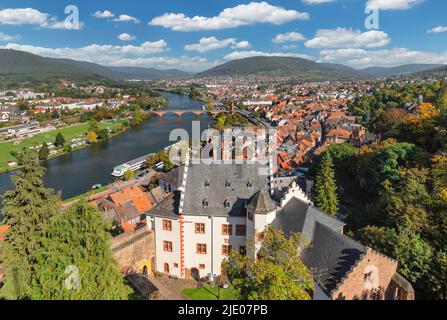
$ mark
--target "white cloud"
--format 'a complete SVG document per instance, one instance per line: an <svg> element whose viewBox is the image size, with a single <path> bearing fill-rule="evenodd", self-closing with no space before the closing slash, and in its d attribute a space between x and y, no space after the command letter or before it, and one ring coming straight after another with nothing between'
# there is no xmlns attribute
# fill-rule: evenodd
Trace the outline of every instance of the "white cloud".
<svg viewBox="0 0 447 320"><path fill-rule="evenodd" d="M265 1L261 2L252 2L248 4L242 4L232 8L227 8L220 12L219 15L212 17L206 17L200 16L188 17L182 13L165 13L164 15L153 18L148 25L156 26L160 26L177 31L220 30L221 29L232 28L259 23L266 23L278 25L295 20L305 20L309 19L309 14L304 12L299 12L295 10L287 10L282 7L271 5Z"/></svg>
<svg viewBox="0 0 447 320"><path fill-rule="evenodd" d="M0 41L11 41L15 39L15 36L13 36L6 34L2 32L0 32Z"/></svg>
<svg viewBox="0 0 447 320"><path fill-rule="evenodd" d="M303 41L305 40L305 38L302 34L295 32L289 32L284 34L279 34L271 41L274 43L294 42Z"/></svg>
<svg viewBox="0 0 447 320"><path fill-rule="evenodd" d="M111 12L107 10L103 10L105 11L96 11L93 15L94 17L101 18L113 18L115 15Z"/></svg>
<svg viewBox="0 0 447 320"><path fill-rule="evenodd" d="M116 18L112 21L123 22L131 22L137 24L141 23L140 22L140 20L136 18L125 14L122 14L117 17L119 18Z"/></svg>
<svg viewBox="0 0 447 320"><path fill-rule="evenodd" d="M320 53L319 62L339 63L351 66L355 68L362 68L372 66L378 66L391 67L406 64L423 63L447 64L447 52L439 53L420 51L414 51L404 48L395 48L388 50L375 50L353 49L323 50Z"/></svg>
<svg viewBox="0 0 447 320"><path fill-rule="evenodd" d="M419 4L425 0L368 0L366 4L367 7L374 7L383 10L405 10L410 9L418 4Z"/></svg>
<svg viewBox="0 0 447 320"><path fill-rule="evenodd" d="M6 9L0 9L0 25L33 25L39 27L53 29L74 29L71 25L67 24L63 21L58 21L57 17L51 16L47 13L43 13L35 9L31 8L8 8ZM82 27L83 23L80 23L81 28Z"/></svg>
<svg viewBox="0 0 447 320"><path fill-rule="evenodd" d="M136 39L136 37L127 33L123 33L118 36L118 40L119 39L123 41L131 41Z"/></svg>
<svg viewBox="0 0 447 320"><path fill-rule="evenodd" d="M164 56L158 57L140 58L132 59L124 58L112 61L111 61L105 65L122 66L129 66L150 67L160 69L172 69L172 68L196 72L205 70L221 64L221 61L210 61L203 57L191 57L182 55L178 57L172 57Z"/></svg>
<svg viewBox="0 0 447 320"><path fill-rule="evenodd" d="M355 30L343 28L338 28L336 29L322 29L318 30L314 38L305 42L305 46L311 48L325 49L340 48L357 48L364 47L371 48L384 46L390 42L388 34L382 31L373 30L362 33L360 30Z"/></svg>
<svg viewBox="0 0 447 320"><path fill-rule="evenodd" d="M440 33L447 32L447 27L445 26L440 26L433 28L427 31L429 33Z"/></svg>
<svg viewBox="0 0 447 320"><path fill-rule="evenodd" d="M235 60L247 58L252 57L260 56L275 57L273 56L282 57L292 57L301 58L309 60L315 60L315 58L311 56L305 54L293 53L273 53L258 51L235 51L225 56L224 59L229 60Z"/></svg>
<svg viewBox="0 0 447 320"><path fill-rule="evenodd" d="M289 45L284 45L280 48L285 49L293 49L299 47L296 45L291 44Z"/></svg>
<svg viewBox="0 0 447 320"><path fill-rule="evenodd" d="M185 50L190 51L197 51L202 53L205 52L218 49L230 47L234 49L239 49L250 48L251 44L247 41L242 41L238 42L235 38L230 38L222 40L217 39L217 38L213 36L206 38L200 38L199 43L193 44L189 44L185 46Z"/></svg>
<svg viewBox="0 0 447 320"><path fill-rule="evenodd" d="M303 3L311 5L321 4L326 3L333 2L336 0L302 0Z"/></svg>
<svg viewBox="0 0 447 320"><path fill-rule="evenodd" d="M167 44L165 40L161 40L153 42L143 42L140 46L128 45L121 46L117 45L103 45L93 44L78 48L50 48L10 43L3 47L4 48L30 52L39 55L56 58L67 58L79 60L96 61L113 57L118 58L129 56L137 57L149 54L160 53L167 50Z"/></svg>

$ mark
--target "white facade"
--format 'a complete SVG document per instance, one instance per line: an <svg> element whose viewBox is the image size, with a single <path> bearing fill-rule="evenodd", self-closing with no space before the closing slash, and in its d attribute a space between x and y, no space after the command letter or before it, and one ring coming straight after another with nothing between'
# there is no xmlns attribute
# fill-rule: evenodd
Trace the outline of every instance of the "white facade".
<svg viewBox="0 0 447 320"><path fill-rule="evenodd" d="M220 276L222 263L227 257L224 246L231 246L231 250L247 250L247 240L252 240L256 234L266 229L276 218L277 209L265 214L252 214L248 211L247 216L217 216L195 215L184 213L177 218L154 217L156 260L156 271L181 278L189 277L202 278L212 275ZM294 183L280 203L281 208L293 197L310 202L302 190ZM171 221L172 231L163 230L163 220ZM172 252L164 250L165 242L172 243ZM224 234L224 225L231 225L231 234ZM244 234L238 234L237 229L245 228ZM206 248L206 252L199 252L198 246Z"/></svg>
<svg viewBox="0 0 447 320"><path fill-rule="evenodd" d="M192 277L204 278L211 274L216 275L221 275L221 268L223 260L229 256L225 254L225 250L230 248L225 246L231 246L231 250L243 250L246 246L246 235L236 235L236 230L237 226L246 226L246 217L227 217L191 215L183 215L182 220L178 219L169 219L161 217L155 217L156 266L156 271L166 273L166 269L165 264L168 264L170 270L169 274L181 278L193 276ZM172 231L167 231L163 229L163 220L169 220L172 224ZM165 241L171 242L173 250L171 253L164 250L164 245ZM231 225L231 234L224 234L224 225ZM206 253L198 251L198 246L206 247ZM182 266L181 251L183 251L183 275L181 271ZM182 240L181 226L183 224L183 238Z"/></svg>
<svg viewBox="0 0 447 320"><path fill-rule="evenodd" d="M180 223L178 219L174 219L155 217L154 221L155 239L156 267L156 271L169 274L177 277L181 277L180 264L180 243L179 239L180 231ZM164 230L163 225L163 221L171 221L172 231ZM170 242L172 245L172 252L168 251L165 251L165 242ZM166 265L168 266L169 272L165 269Z"/></svg>

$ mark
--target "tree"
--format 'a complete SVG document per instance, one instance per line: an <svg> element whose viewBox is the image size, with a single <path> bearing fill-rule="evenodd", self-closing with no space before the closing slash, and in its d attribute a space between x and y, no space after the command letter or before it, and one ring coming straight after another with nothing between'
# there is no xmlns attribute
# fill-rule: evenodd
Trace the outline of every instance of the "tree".
<svg viewBox="0 0 447 320"><path fill-rule="evenodd" d="M164 169L163 167L164 172L168 172L172 170L174 167L174 166L171 161L166 162L164 164Z"/></svg>
<svg viewBox="0 0 447 320"><path fill-rule="evenodd" d="M124 180L127 181L131 180L134 176L134 172L131 170L127 170L124 175Z"/></svg>
<svg viewBox="0 0 447 320"><path fill-rule="evenodd" d="M325 212L334 216L337 214L339 207L339 203L337 195L337 189L335 177L335 173L332 159L329 153L325 152L321 159L321 164L318 172L315 179L314 192L315 205Z"/></svg>
<svg viewBox="0 0 447 320"><path fill-rule="evenodd" d="M408 113L402 109L397 109L393 108L388 110L383 111L371 124L371 130L375 133L379 135L383 139L394 138L398 137L399 133L399 126L403 123L405 118Z"/></svg>
<svg viewBox="0 0 447 320"><path fill-rule="evenodd" d="M344 177L355 177L355 170L357 163L356 155L359 149L355 147L348 143L344 143L340 144L335 144L330 146L327 150L332 158L337 179ZM316 173L321 165L321 159L324 153L317 156L312 162L310 170L312 175Z"/></svg>
<svg viewBox="0 0 447 320"><path fill-rule="evenodd" d="M69 144L68 144L64 146L64 151L68 153L74 152L73 151L73 147Z"/></svg>
<svg viewBox="0 0 447 320"><path fill-rule="evenodd" d="M169 156L167 152L163 150L162 150L157 153L157 154L158 161L164 163L164 171L167 172L173 169L174 167L173 163L170 160Z"/></svg>
<svg viewBox="0 0 447 320"><path fill-rule="evenodd" d="M107 141L109 137L109 134L107 129L104 129L100 130L97 134L97 138L104 141Z"/></svg>
<svg viewBox="0 0 447 320"><path fill-rule="evenodd" d="M432 258L432 250L429 244L422 239L418 234L408 228L398 227L397 229L373 227L367 227L358 231L357 236L362 243L375 249L397 260L399 264L399 273L406 277L410 282L414 283L427 274L430 269L430 262Z"/></svg>
<svg viewBox="0 0 447 320"><path fill-rule="evenodd" d="M447 300L447 251L442 251L438 252L434 258L432 265L428 274L428 283L427 287L429 288L429 298L434 299Z"/></svg>
<svg viewBox="0 0 447 320"><path fill-rule="evenodd" d="M131 290L124 282L119 272L118 265L114 258L110 245L111 236L107 230L107 225L97 208L90 206L85 202L81 202L74 205L63 214L55 216L48 231L45 250L41 250L38 259L37 275L44 289L37 298L44 300L118 300L128 299Z"/></svg>
<svg viewBox="0 0 447 320"><path fill-rule="evenodd" d="M50 153L49 149L46 143L43 143L40 149L38 154L39 160L44 161L48 160L48 157Z"/></svg>
<svg viewBox="0 0 447 320"><path fill-rule="evenodd" d="M155 166L156 164L160 162L159 159L158 155L151 155L147 158L145 166L149 169Z"/></svg>
<svg viewBox="0 0 447 320"><path fill-rule="evenodd" d="M93 144L97 143L97 135L94 131L90 131L89 133L88 131L87 137L87 141L89 144Z"/></svg>
<svg viewBox="0 0 447 320"><path fill-rule="evenodd" d="M254 300L310 300L309 292L314 289L314 283L312 275L301 260L300 253L303 249L303 245L301 236L297 234L292 234L288 239L281 230L269 228L264 232L266 233L256 259L252 256L242 254L238 252L231 254L229 260L224 262L223 267L226 274L243 299ZM249 252L254 252L256 244L252 243Z"/></svg>
<svg viewBox="0 0 447 320"><path fill-rule="evenodd" d="M66 142L65 138L61 132L59 132L56 137L55 139L55 143L54 143L56 147L60 147L64 145Z"/></svg>
<svg viewBox="0 0 447 320"><path fill-rule="evenodd" d="M38 253L44 246L44 239L52 217L59 212L59 205L60 197L51 189L44 188L42 180L45 170L40 166L37 152L25 149L18 157L19 161L23 166L12 179L15 188L5 193L3 197L3 207L4 222L11 227L6 235L3 245L2 261L5 267L5 278L4 285L0 290L0 296L9 299L29 299L35 297L42 289L42 284L36 273Z"/></svg>
<svg viewBox="0 0 447 320"><path fill-rule="evenodd" d="M163 150L162 150L157 153L158 161L161 162L166 162L170 161L169 156L167 152Z"/></svg>
<svg viewBox="0 0 447 320"><path fill-rule="evenodd" d="M93 132L97 132L99 130L99 126L97 121L96 120L92 120L88 122L89 129L88 130Z"/></svg>

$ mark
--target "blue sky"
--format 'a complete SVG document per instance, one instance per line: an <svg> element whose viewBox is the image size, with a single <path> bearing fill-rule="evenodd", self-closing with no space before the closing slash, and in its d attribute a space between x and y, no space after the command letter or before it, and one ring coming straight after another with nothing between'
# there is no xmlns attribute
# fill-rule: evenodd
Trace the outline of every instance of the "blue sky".
<svg viewBox="0 0 447 320"><path fill-rule="evenodd" d="M234 0L196 1L190 0L146 1L136 0L118 1L64 0L52 1L0 0L0 48L10 48L27 51L44 56L70 58L110 65L129 65L162 68L175 68L192 71L199 71L230 60L257 55L278 55L302 57L321 62L341 63L359 68L375 65L392 66L408 63L438 63L447 64L447 1L443 0L280 0L252 1ZM367 29L364 22L368 15L364 13L367 5L378 9L379 17L378 29ZM75 5L79 11L80 29L73 29L73 25L65 23L67 5Z"/></svg>

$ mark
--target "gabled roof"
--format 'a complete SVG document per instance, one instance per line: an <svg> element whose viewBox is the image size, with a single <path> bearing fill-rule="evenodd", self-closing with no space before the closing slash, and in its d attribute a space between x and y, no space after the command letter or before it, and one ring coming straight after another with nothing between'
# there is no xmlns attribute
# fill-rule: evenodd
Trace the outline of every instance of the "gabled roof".
<svg viewBox="0 0 447 320"><path fill-rule="evenodd" d="M279 210L275 219L272 224L273 227L280 228L288 235L292 233L300 233L305 241L309 242L310 246L303 252L302 258L307 267L313 271L317 276L316 280L321 288L328 296L345 277L350 270L354 267L367 251L367 248L350 238L342 234L342 230L344 223L322 212L317 208L305 202L294 197Z"/></svg>
<svg viewBox="0 0 447 320"><path fill-rule="evenodd" d="M339 283L343 282L346 276L357 264L367 252L367 248L350 238L328 227L321 223L317 222L314 227L314 232L313 240L309 248L304 251L302 258L307 267L317 274L316 281L323 290L330 296L332 291L336 288Z"/></svg>
<svg viewBox="0 0 447 320"><path fill-rule="evenodd" d="M269 171L268 166L264 166L257 163L244 162L244 164L213 164L209 165L201 164L189 164L184 197L183 214L234 216L244 216L246 213L246 203L259 189L269 191L269 182L268 175L263 175ZM227 201L230 207L224 205Z"/></svg>
<svg viewBox="0 0 447 320"><path fill-rule="evenodd" d="M180 166L175 168L167 173L164 173L160 178L176 188L177 190L180 186L182 181L182 177L184 172L184 166Z"/></svg>
<svg viewBox="0 0 447 320"><path fill-rule="evenodd" d="M133 207L138 214L142 214L150 210L153 206L147 193L143 192L139 187L133 187L131 188L127 188L117 192L109 195L111 202L118 208L126 208L130 210L130 207Z"/></svg>

